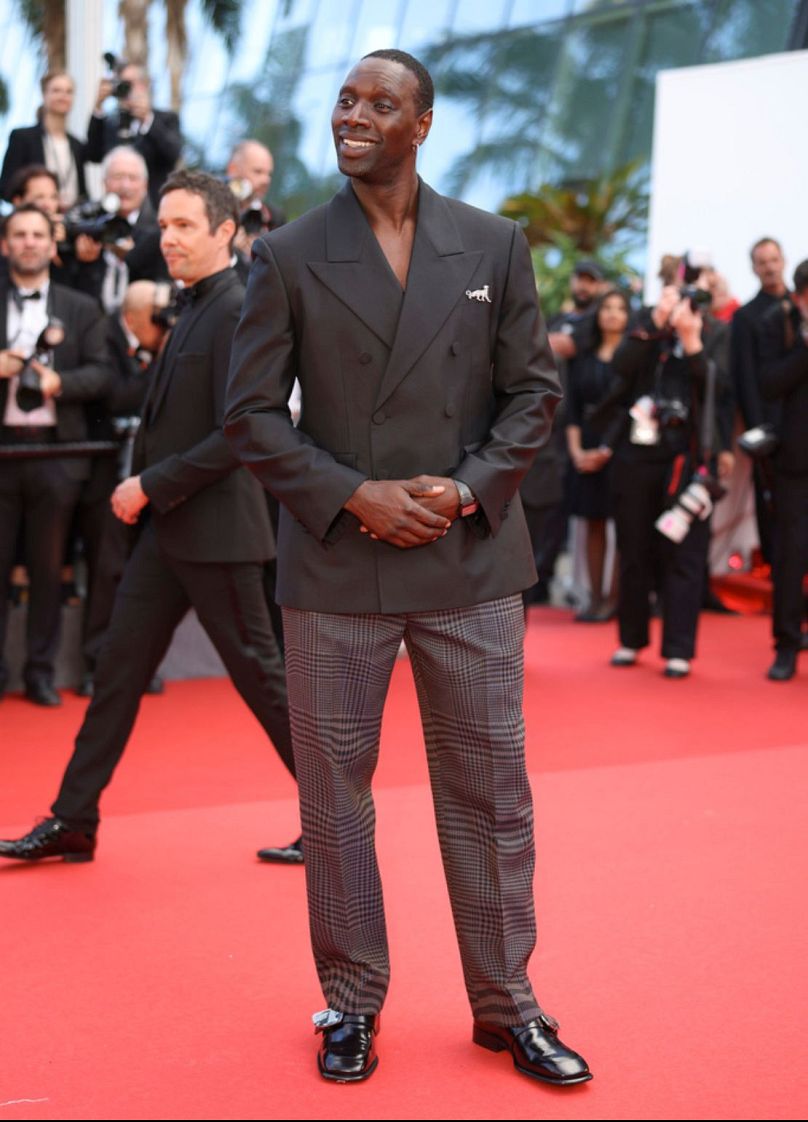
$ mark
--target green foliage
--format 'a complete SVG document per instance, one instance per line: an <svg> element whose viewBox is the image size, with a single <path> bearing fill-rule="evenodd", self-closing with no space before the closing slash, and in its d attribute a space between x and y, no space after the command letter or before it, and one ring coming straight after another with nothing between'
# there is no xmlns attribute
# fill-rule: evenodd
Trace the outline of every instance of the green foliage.
<svg viewBox="0 0 808 1122"><path fill-rule="evenodd" d="M533 265L544 316L549 319L560 311L569 297L571 279L575 263L582 258L582 253L573 239L563 234L557 234L553 241L532 248ZM594 255L604 272L606 279L612 284L623 289L636 288L641 278L630 263L628 251L609 246L602 246Z"/></svg>

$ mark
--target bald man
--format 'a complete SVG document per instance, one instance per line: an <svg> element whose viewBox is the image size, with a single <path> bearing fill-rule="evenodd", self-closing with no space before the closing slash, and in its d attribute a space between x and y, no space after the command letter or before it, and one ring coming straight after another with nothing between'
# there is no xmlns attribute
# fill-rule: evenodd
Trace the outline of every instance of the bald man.
<svg viewBox="0 0 808 1122"><path fill-rule="evenodd" d="M248 183L252 193L238 198L241 220L235 241L236 248L242 256L242 261L236 267L245 283L253 242L258 235L286 224L286 218L281 210L265 201L274 173L274 159L270 150L262 142L249 138L236 142L227 165L226 173L232 185L236 180ZM257 212L258 216L245 224L245 215L253 216L250 212Z"/></svg>

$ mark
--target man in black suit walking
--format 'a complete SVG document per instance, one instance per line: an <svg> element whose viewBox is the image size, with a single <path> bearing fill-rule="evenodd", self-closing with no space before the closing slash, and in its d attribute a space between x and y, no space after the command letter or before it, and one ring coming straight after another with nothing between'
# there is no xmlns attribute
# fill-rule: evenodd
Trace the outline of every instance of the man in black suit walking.
<svg viewBox="0 0 808 1122"><path fill-rule="evenodd" d="M532 805L525 767L522 698L523 588L536 581L531 545L516 489L546 438L560 393L538 308L528 245L516 224L435 194L416 174L416 153L432 125L432 81L421 63L401 51L380 51L366 57L347 75L333 112L332 125L340 169L350 179L332 202L257 240L242 321L234 345L225 431L242 458L281 502L277 596L284 609L289 695L300 791L312 943L322 989L330 1008L314 1018L324 1042L317 1063L325 1079L363 1081L376 1068L375 1035L390 976L384 915L373 837L375 817L371 792L384 701L400 642L407 644L418 690L443 858L478 1045L510 1052L519 1071L561 1086L591 1078L585 1061L559 1041L556 1022L537 1005L526 970L534 942ZM288 402L295 376L303 389L299 427L291 425Z"/></svg>
<svg viewBox="0 0 808 1122"><path fill-rule="evenodd" d="M93 300L50 282L49 268L56 251L52 219L33 204L23 204L6 219L1 247L8 260L9 276L0 280L0 443L7 445L42 445L87 440L88 434L85 405L104 394L109 378L104 319ZM90 473L89 458L27 457L4 460L0 466L0 696L5 688L7 673L2 657L8 606L6 588L14 560L19 526L24 520L26 561L31 583L27 625L27 656L24 672L27 699L42 705L57 706L61 701L53 686L54 661L59 639L61 611L61 568L68 529L82 482ZM16 396L24 361L34 353L43 329L53 317L64 324L64 341L53 350L50 361L31 360L30 369L38 376L42 399L37 409L21 409Z"/></svg>
<svg viewBox="0 0 808 1122"><path fill-rule="evenodd" d="M229 263L236 226L235 202L227 186L201 172L179 172L164 186L159 213L163 252L173 279L184 282L184 308L161 353L146 400L134 454L132 475L119 484L112 497L113 512L126 524L140 523L140 534L118 591L111 624L96 667L94 696L79 733L50 817L19 840L0 842L0 856L32 860L59 855L72 862L94 858L100 796L126 746L144 692L186 611L193 606L243 698L268 734L289 770L294 775L283 666L269 621L262 583L263 564L275 551L261 487L239 463L220 430L231 342L244 293Z"/></svg>

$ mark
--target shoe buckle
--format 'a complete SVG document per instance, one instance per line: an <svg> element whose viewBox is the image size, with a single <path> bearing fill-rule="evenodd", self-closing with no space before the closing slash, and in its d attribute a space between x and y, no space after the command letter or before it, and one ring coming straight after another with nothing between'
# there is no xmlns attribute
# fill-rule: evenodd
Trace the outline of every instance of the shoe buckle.
<svg viewBox="0 0 808 1122"><path fill-rule="evenodd" d="M312 1020L315 1026L315 1033L323 1033L342 1023L344 1015L342 1012L328 1008L312 1015Z"/></svg>
<svg viewBox="0 0 808 1122"><path fill-rule="evenodd" d="M539 1019L543 1026L549 1031L557 1035L559 1028L559 1023L555 1018L543 1011L541 1011Z"/></svg>

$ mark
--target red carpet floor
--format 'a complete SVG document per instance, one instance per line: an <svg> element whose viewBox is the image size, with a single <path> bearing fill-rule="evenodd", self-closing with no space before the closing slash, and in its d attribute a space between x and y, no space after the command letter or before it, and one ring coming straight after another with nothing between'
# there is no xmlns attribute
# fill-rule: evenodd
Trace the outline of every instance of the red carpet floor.
<svg viewBox="0 0 808 1122"><path fill-rule="evenodd" d="M543 609L533 615L527 644L529 761L537 808L539 945L531 969L540 999L562 1021L562 1037L586 1054L597 1078L565 1093L515 1075L507 1057L474 1048L439 862L412 686L406 662L396 670L386 719L377 787L380 854L390 921L393 979L380 1037L381 1066L370 1083L352 1087L325 1085L316 1074L308 1014L324 1004L310 963L302 870L261 866L251 857L256 845L289 841L298 829L293 787L267 749L260 730L226 681L173 682L163 698L147 698L129 750L106 800L97 862L85 866L5 864L0 870L0 952L4 969L1 1012L0 1119L303 1119L329 1117L372 1119L802 1119L808 1111L805 844L808 791L808 655L795 682L777 686L762 678L770 657L765 619L706 617L694 677L681 683L663 680L655 655L633 670L610 669L613 629L574 625L567 614ZM42 712L13 697L0 705L0 836L16 836L46 810L85 704L67 695L62 711Z"/></svg>

